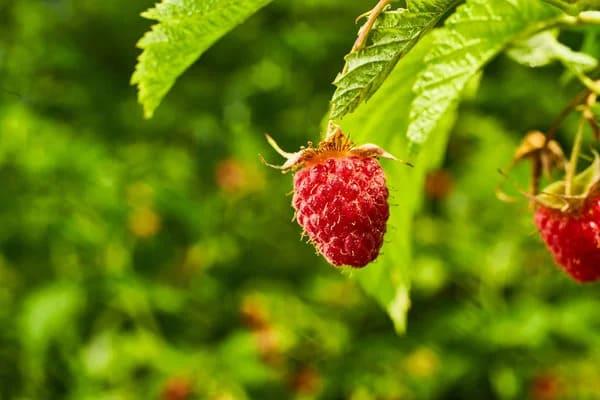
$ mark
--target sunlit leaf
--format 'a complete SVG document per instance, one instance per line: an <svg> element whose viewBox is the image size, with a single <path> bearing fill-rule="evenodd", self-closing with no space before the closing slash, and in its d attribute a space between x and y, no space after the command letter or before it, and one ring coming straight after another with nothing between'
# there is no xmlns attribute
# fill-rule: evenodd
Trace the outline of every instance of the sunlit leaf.
<svg viewBox="0 0 600 400"><path fill-rule="evenodd" d="M338 119L351 112L363 101L367 100L374 94L402 57L408 53L424 34L431 30L440 19L444 15L460 1L456 0L437 0L433 1L413 0L407 0L407 7L382 13L378 18L370 34L371 43L363 49L351 53L346 56L347 68L338 75L334 83L337 87L331 102L331 119Z"/></svg>
<svg viewBox="0 0 600 400"><path fill-rule="evenodd" d="M173 85L178 77L212 45L228 32L272 0L164 0L141 15L146 18L158 21L142 38L137 45L144 50L140 57L131 81L139 87L138 100L143 105L146 118L150 118L164 97Z"/></svg>
<svg viewBox="0 0 600 400"><path fill-rule="evenodd" d="M531 30L539 29L555 20L558 14L558 10L538 0L470 0L463 5L447 20L444 28L436 32L435 39L432 50L426 57L427 68L421 72L414 86L417 95L411 106L410 123L407 134L410 140L417 143L424 143L436 127L444 113L457 102L462 91L472 77L478 73L480 69L512 41Z"/></svg>

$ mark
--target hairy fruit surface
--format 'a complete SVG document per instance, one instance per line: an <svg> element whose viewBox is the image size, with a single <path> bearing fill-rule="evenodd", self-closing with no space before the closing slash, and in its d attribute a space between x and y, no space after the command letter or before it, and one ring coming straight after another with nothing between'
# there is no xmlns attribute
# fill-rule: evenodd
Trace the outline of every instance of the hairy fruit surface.
<svg viewBox="0 0 600 400"><path fill-rule="evenodd" d="M383 243L389 212L388 198L389 194L384 173L377 157L395 158L377 146L370 144L355 147L338 128L314 149L311 145L295 153L286 153L268 136L269 143L288 160L279 168L285 171L294 170L294 194L292 202L297 221L316 248L331 265L338 266L363 267L377 258Z"/></svg>
<svg viewBox="0 0 600 400"><path fill-rule="evenodd" d="M574 279L579 282L592 282L600 279L600 196L596 195L587 199L580 210L572 212L567 212L539 205L535 213L535 222L543 240L559 265Z"/></svg>
<svg viewBox="0 0 600 400"><path fill-rule="evenodd" d="M389 213L388 198L388 191L383 171L377 159L351 155L347 156L326 158L322 161L299 170L294 177L294 189L293 206L296 212L297 220L317 249L334 266L346 265L357 267L362 267L376 259L382 245Z"/></svg>

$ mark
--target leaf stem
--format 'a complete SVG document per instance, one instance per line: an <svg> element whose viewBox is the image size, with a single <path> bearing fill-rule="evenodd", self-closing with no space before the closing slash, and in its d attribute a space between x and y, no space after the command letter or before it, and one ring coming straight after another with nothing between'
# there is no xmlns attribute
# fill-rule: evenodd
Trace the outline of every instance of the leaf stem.
<svg viewBox="0 0 600 400"><path fill-rule="evenodd" d="M368 14L368 18L366 22L359 31L359 34L352 48L351 52L357 51L361 49L365 46L367 38L375 22L378 17L392 0L380 0L377 4Z"/></svg>
<svg viewBox="0 0 600 400"><path fill-rule="evenodd" d="M374 25L378 17L385 9L391 2L393 0L379 0L375 7L364 15L368 15L367 21L363 24L359 30L357 38L352 46L351 53L359 50L365 47L367 40L368 36ZM347 72L348 65L347 62L343 69L343 73Z"/></svg>
<svg viewBox="0 0 600 400"><path fill-rule="evenodd" d="M578 160L581 150L582 145L585 120L583 114L579 122L575 139L569 163L568 162L566 181L565 193L568 197L572 195L573 185L573 181L576 173Z"/></svg>

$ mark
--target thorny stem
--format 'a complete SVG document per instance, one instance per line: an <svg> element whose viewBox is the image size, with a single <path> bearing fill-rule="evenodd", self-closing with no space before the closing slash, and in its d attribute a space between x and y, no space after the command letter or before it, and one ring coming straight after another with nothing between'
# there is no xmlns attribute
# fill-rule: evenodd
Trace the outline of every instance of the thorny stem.
<svg viewBox="0 0 600 400"><path fill-rule="evenodd" d="M578 159L581 151L582 141L583 139L584 125L586 121L583 115L580 119L569 163L567 167L566 186L566 196L572 196L573 182L577 168Z"/></svg>
<svg viewBox="0 0 600 400"><path fill-rule="evenodd" d="M379 0L375 7L367 13L368 17L367 21L362 26L359 31L358 36L351 50L351 53L359 50L365 47L367 40L369 34L375 22L378 17L385 9L391 2L393 0ZM343 73L347 72L348 68L348 64L346 64L343 69Z"/></svg>

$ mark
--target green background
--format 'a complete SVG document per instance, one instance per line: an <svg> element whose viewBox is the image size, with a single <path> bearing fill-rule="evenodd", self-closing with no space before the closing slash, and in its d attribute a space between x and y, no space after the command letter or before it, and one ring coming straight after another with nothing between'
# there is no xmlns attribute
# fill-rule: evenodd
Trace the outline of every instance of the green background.
<svg viewBox="0 0 600 400"><path fill-rule="evenodd" d="M370 8L372 1L298 0L274 2L219 42L179 80L151 121L144 120L129 80L139 52L134 45L151 24L138 16L152 1L3 0L0 4L0 399L352 399L600 399L600 295L595 285L576 285L556 268L537 236L526 201L500 203L493 193L502 179L497 170L508 165L521 136L530 129L545 129L579 87L575 82L562 82L559 66L531 71L501 56L487 68L478 91L468 94L453 128L443 166L428 182L423 208L412 227L413 259L406 267L413 281L407 333L399 337L385 312L348 277L328 265L300 237L290 204L291 177L261 165L258 153L275 163L281 161L263 139L269 131L289 151L316 139L333 90L332 82L356 33L355 17ZM506 188L526 187L526 166L513 173ZM391 179L392 207L402 207L405 195ZM584 42L582 32L571 32L561 37L576 48ZM598 57L595 35L586 33L586 49ZM574 121L568 120L559 139L569 144ZM375 132L364 139L378 144ZM388 243L385 251L395 252L394 243Z"/></svg>

